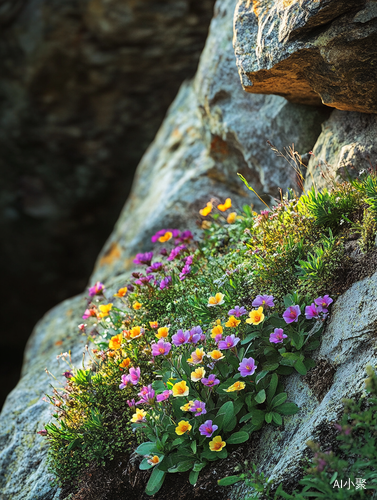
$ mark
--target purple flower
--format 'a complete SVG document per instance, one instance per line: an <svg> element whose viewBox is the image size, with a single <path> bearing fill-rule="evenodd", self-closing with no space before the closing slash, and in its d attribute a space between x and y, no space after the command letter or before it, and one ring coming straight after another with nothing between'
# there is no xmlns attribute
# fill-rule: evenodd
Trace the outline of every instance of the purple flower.
<svg viewBox="0 0 377 500"><path fill-rule="evenodd" d="M172 340L173 344L177 346L188 343L189 341L190 336L190 332L188 331L183 332L183 330L181 329L179 330L178 330L176 334L172 336Z"/></svg>
<svg viewBox="0 0 377 500"><path fill-rule="evenodd" d="M224 339L226 340L222 340L218 343L218 347L221 351L222 350L230 349L237 345L237 343L241 340L238 338L234 336L236 335L232 334L231 336L228 336Z"/></svg>
<svg viewBox="0 0 377 500"><path fill-rule="evenodd" d="M175 244L182 243L186 241L187 242L192 239L193 239L193 235L192 235L191 231L187 230L183 232L182 232L180 236L179 237L175 239Z"/></svg>
<svg viewBox="0 0 377 500"><path fill-rule="evenodd" d="M192 265L194 257L193 255L190 255L186 257L185 260L185 264L188 265Z"/></svg>
<svg viewBox="0 0 377 500"><path fill-rule="evenodd" d="M229 316L232 316L239 317L247 314L245 307L243 307L235 306L235 308L230 310L228 313Z"/></svg>
<svg viewBox="0 0 377 500"><path fill-rule="evenodd" d="M70 371L65 371L62 375L67 379L69 379L73 377L73 373Z"/></svg>
<svg viewBox="0 0 377 500"><path fill-rule="evenodd" d="M146 274L150 274L159 271L163 266L164 265L160 262L156 262L151 265L151 266L146 269Z"/></svg>
<svg viewBox="0 0 377 500"><path fill-rule="evenodd" d="M183 268L179 276L179 279L182 281L187 277L185 276L191 272L191 268L190 266L186 264Z"/></svg>
<svg viewBox="0 0 377 500"><path fill-rule="evenodd" d="M140 285L142 286L149 283L153 278L152 276L142 276L134 282L136 285Z"/></svg>
<svg viewBox="0 0 377 500"><path fill-rule="evenodd" d="M287 308L286 310L283 314L283 318L287 324L298 321L298 317L301 313L299 305L295 305Z"/></svg>
<svg viewBox="0 0 377 500"><path fill-rule="evenodd" d="M160 252L160 255L164 256L168 256L166 255L168 254L166 248L161 248L159 254Z"/></svg>
<svg viewBox="0 0 377 500"><path fill-rule="evenodd" d="M132 401L128 400L127 399L127 404L131 409L135 409L136 408L136 404L135 399L130 400Z"/></svg>
<svg viewBox="0 0 377 500"><path fill-rule="evenodd" d="M131 284L129 284L128 283L127 288L129 292L133 292L134 290L134 286Z"/></svg>
<svg viewBox="0 0 377 500"><path fill-rule="evenodd" d="M91 297L102 294L105 288L103 284L98 281L97 280L96 284L88 289L89 291L89 296Z"/></svg>
<svg viewBox="0 0 377 500"><path fill-rule="evenodd" d="M276 344L278 343L282 343L283 341L283 339L287 338L287 337L286 333L285 335L283 329L279 328L275 328L273 333L270 334L269 341Z"/></svg>
<svg viewBox="0 0 377 500"><path fill-rule="evenodd" d="M132 383L130 379L130 376L125 374L121 376L121 381L123 382L119 385L119 389L123 389L130 383Z"/></svg>
<svg viewBox="0 0 377 500"><path fill-rule="evenodd" d="M255 367L255 360L251 357L249 358L244 358L240 364L238 370L239 371L240 371L241 376L244 377L253 375L257 367L256 365Z"/></svg>
<svg viewBox="0 0 377 500"><path fill-rule="evenodd" d="M216 378L217 377L213 374L211 374L207 377L209 378L202 378L201 381L203 384L209 387L211 387L220 383L220 380Z"/></svg>
<svg viewBox="0 0 377 500"><path fill-rule="evenodd" d="M306 319L318 319L319 317L319 313L322 312L322 307L320 306L318 306L313 302L310 306L306 306L305 309L305 313Z"/></svg>
<svg viewBox="0 0 377 500"><path fill-rule="evenodd" d="M333 299L330 298L329 295L325 295L324 297L318 297L318 298L314 300L315 304L322 307L322 311L327 313L327 309L329 305L333 302Z"/></svg>
<svg viewBox="0 0 377 500"><path fill-rule="evenodd" d="M172 393L172 391L170 390L166 390L161 393L162 394L157 395L157 402L161 402L167 400L170 396Z"/></svg>
<svg viewBox="0 0 377 500"><path fill-rule="evenodd" d="M178 246L173 249L172 250L167 260L171 261L175 259L181 252L187 249L186 245L182 245Z"/></svg>
<svg viewBox="0 0 377 500"><path fill-rule="evenodd" d="M155 392L153 389L151 384L147 386L144 386L138 394L141 398L136 404L136 405L143 404L153 405L155 400Z"/></svg>
<svg viewBox="0 0 377 500"><path fill-rule="evenodd" d="M200 434L205 436L208 437L212 437L212 435L218 428L218 426L213 424L212 421L213 420L207 420L206 422L199 427Z"/></svg>
<svg viewBox="0 0 377 500"><path fill-rule="evenodd" d="M152 354L154 357L160 355L167 355L171 349L171 344L168 342L164 342L164 340L162 337L157 343L152 344Z"/></svg>
<svg viewBox="0 0 377 500"><path fill-rule="evenodd" d="M153 257L153 252L147 252L143 254L142 253L138 253L133 261L133 263L141 265L147 265L149 266Z"/></svg>
<svg viewBox="0 0 377 500"><path fill-rule="evenodd" d="M197 400L195 400L191 406L189 410L190 411L194 413L194 416L198 416L206 414L207 412L205 408L205 403Z"/></svg>
<svg viewBox="0 0 377 500"><path fill-rule="evenodd" d="M200 341L203 332L200 326L194 326L189 332L189 336L188 343L192 343L194 344Z"/></svg>
<svg viewBox="0 0 377 500"><path fill-rule="evenodd" d="M169 287L172 281L172 277L170 276L166 276L168 277L163 278L160 283L159 286L160 289L162 290Z"/></svg>
<svg viewBox="0 0 377 500"><path fill-rule="evenodd" d="M274 298L273 296L265 295L258 295L254 300L252 303L252 306L255 307L265 306L268 307L274 307L274 301L273 303Z"/></svg>
<svg viewBox="0 0 377 500"><path fill-rule="evenodd" d="M133 368L135 367L131 367L129 371L129 378L130 382L134 385L137 385L138 382L140 377L140 369L139 367Z"/></svg>

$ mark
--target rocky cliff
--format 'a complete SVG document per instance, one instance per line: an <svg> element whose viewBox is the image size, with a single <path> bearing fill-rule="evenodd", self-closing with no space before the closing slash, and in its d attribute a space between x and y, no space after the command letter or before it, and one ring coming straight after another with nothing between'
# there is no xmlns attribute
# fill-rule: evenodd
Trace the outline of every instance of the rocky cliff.
<svg viewBox="0 0 377 500"><path fill-rule="evenodd" d="M321 27L325 25L337 41L350 22L353 39L346 42L367 40L365 61L369 61L370 37L374 37L373 24L374 1L356 10L345 1L339 13L331 1L319 2L317 11L308 10L306 2L238 2L237 9L234 0L217 0L209 35L195 78L183 84L157 135L140 162L132 190L114 230L99 256L91 280L104 280L109 287L123 284L130 271L134 253L151 249L150 236L161 227L175 226L198 231L197 212L209 198L231 196L235 206L253 202L258 210L262 205L239 181L236 174L240 171L264 199L269 200L296 182L294 172L282 157L277 157L267 144L267 139L280 150L293 144L300 155L314 152L309 164L310 176L324 180L320 166L328 162L335 177L340 168L365 168L376 161L375 140L376 114L362 114L359 110L375 113L373 99L359 99L360 95L372 95L370 79L356 92L350 90L351 74L341 72L355 67L349 63L335 71L337 95L327 99L323 98L321 73L310 75L303 84L294 72L282 78L284 92L278 87L260 84L257 93L246 93L241 87L236 62L248 79L260 63L260 56L273 69L273 57L265 51L270 50L281 57L293 53L290 43L304 44L285 30L278 43L284 44L284 51L279 52L277 42L283 21L299 36L310 38L300 55L311 66L311 47L322 54L329 45L329 35L324 36ZM291 417L286 429L278 435L271 430L263 431L263 446L256 450L256 459L270 476L282 481L293 475L304 452L304 443L310 437L326 436L341 407L341 398L359 391L365 363L376 361L371 345L375 320L374 302L376 279L375 275L355 285L338 300L317 357L326 362L319 367L331 374L318 402L310 385L293 375L288 384L289 397L303 409L301 415ZM79 360L84 345L77 332L85 302L85 293L56 306L37 325L28 343L22 377L16 389L9 395L1 416L0 486L4 500L56 500L59 493L46 472L46 446L41 437L35 434L49 417L49 408L41 399L49 389L49 378L43 370L46 366L53 374L64 370L57 365L56 354L72 349L75 361ZM127 2L118 2L116 11L104 13L99 2L91 2L85 14L85 23L106 46L112 47L107 34L108 25L126 19ZM273 24L265 31L260 28L263 19ZM235 42L236 59L233 47L233 16L235 11ZM109 134L111 121L101 125L105 134ZM335 111L322 105L319 94L324 102L340 109ZM143 41L148 32L138 31L138 36ZM363 323L358 320L360 307L363 307ZM120 26L117 43L125 36ZM262 68L262 73L268 81L267 70ZM45 106L55 106L53 98ZM299 68L303 65L298 61L292 67ZM115 135L115 145L121 140Z"/></svg>

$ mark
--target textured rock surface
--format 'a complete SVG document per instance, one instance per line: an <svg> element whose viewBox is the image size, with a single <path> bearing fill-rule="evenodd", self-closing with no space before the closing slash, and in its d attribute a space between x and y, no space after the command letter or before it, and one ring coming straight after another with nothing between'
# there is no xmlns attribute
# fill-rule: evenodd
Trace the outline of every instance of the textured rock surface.
<svg viewBox="0 0 377 500"><path fill-rule="evenodd" d="M321 102L336 109L377 113L377 94L376 90L377 70L375 59L377 35L377 4L375 0L365 0L357 2L353 0L319 0L315 2L310 0L238 0L235 16L235 38L234 43L241 80L245 90L252 93L275 94L281 95L293 102L312 104Z"/></svg>
<svg viewBox="0 0 377 500"><path fill-rule="evenodd" d="M330 320L322 339L322 344L315 358L325 360L336 370L332 385L320 403L307 385L299 375L293 375L288 378L287 391L289 400L295 402L302 410L295 415L285 418L284 429L275 430L269 427L262 431L261 441L263 445L255 451L255 462L277 485L281 482L293 485L302 472L302 460L307 452L306 442L310 439L321 443L325 452L333 444L335 435L334 423L342 412L343 405L341 400L363 392L363 381L367 376L364 369L368 363L375 366L377 362L376 340L377 310L375 306L377 298L377 274L354 284L333 306ZM243 497L238 489L234 489L233 496L234 500ZM320 379L323 374L319 372L316 377Z"/></svg>
<svg viewBox="0 0 377 500"><path fill-rule="evenodd" d="M337 111L332 112L330 118L322 124L322 131L313 150L314 155L310 158L306 175L305 189L310 188L314 182L318 189L331 185L330 179L339 181L347 175L355 176L361 171L377 165L377 147L376 143L377 131L377 119L376 115L353 112Z"/></svg>
<svg viewBox="0 0 377 500"><path fill-rule="evenodd" d="M46 310L67 297L80 292L85 285L101 246L110 233L130 189L136 166L158 129L183 80L194 75L213 11L214 0L62 0L1 0L0 5L0 184L1 276L7 291L7 308L10 313L4 320L0 346L2 350L12 349L21 364L22 350L33 325ZM12 318L19 308L17 294L27 283L33 283L33 293L24 304L24 314L19 320L17 342L14 342ZM0 406L5 385L2 380L13 371L18 378L19 370L15 359L0 368Z"/></svg>

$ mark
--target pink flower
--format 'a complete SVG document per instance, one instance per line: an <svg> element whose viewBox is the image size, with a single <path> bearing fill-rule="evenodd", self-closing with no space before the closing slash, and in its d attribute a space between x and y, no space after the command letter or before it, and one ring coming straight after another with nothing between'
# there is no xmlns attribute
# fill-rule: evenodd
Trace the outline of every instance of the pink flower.
<svg viewBox="0 0 377 500"><path fill-rule="evenodd" d="M135 367L131 367L129 371L129 375L130 381L133 385L137 385L138 382L140 377L140 369L139 367L133 368Z"/></svg>
<svg viewBox="0 0 377 500"><path fill-rule="evenodd" d="M319 317L319 313L322 312L322 307L320 306L318 306L314 303L313 302L310 306L306 306L305 309L305 313L306 319L318 319Z"/></svg>
<svg viewBox="0 0 377 500"><path fill-rule="evenodd" d="M286 333L285 335L283 329L279 328L275 328L273 333L270 334L269 341L276 344L278 343L282 343L283 341L283 339L287 338L287 337Z"/></svg>
<svg viewBox="0 0 377 500"><path fill-rule="evenodd" d="M299 305L295 305L287 308L286 310L283 314L283 318L287 324L298 321L298 317L301 313Z"/></svg>
<svg viewBox="0 0 377 500"><path fill-rule="evenodd" d="M150 266L153 256L153 252L147 252L143 254L142 253L138 253L133 261L133 263L141 265L146 265Z"/></svg>
<svg viewBox="0 0 377 500"><path fill-rule="evenodd" d="M322 307L323 311L323 312L327 312L327 309L329 305L333 302L333 299L330 298L329 295L325 295L324 297L318 297L318 298L314 300L315 304Z"/></svg>
<svg viewBox="0 0 377 500"><path fill-rule="evenodd" d="M170 390L166 390L156 396L157 402L161 402L167 400L170 396L172 393L172 391Z"/></svg>
<svg viewBox="0 0 377 500"><path fill-rule="evenodd" d="M179 276L179 278L182 282L186 277L191 271L191 266L186 264L183 268Z"/></svg>
<svg viewBox="0 0 377 500"><path fill-rule="evenodd" d="M181 245L176 247L171 251L171 252L167 260L171 261L175 259L181 252L187 249L186 245Z"/></svg>
<svg viewBox="0 0 377 500"><path fill-rule="evenodd" d="M164 342L164 338L162 338L156 343L152 344L152 355L154 356L163 355L167 355L171 349L171 344L168 342Z"/></svg>
<svg viewBox="0 0 377 500"><path fill-rule="evenodd" d="M96 284L88 289L89 291L89 296L93 297L93 296L102 294L105 289L104 285L98 281L97 280Z"/></svg>

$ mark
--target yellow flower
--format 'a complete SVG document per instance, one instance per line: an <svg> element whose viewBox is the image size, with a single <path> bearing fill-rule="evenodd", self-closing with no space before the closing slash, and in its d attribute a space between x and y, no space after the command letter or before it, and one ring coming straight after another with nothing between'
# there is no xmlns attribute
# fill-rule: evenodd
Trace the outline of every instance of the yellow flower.
<svg viewBox="0 0 377 500"><path fill-rule="evenodd" d="M143 335L144 333L144 329L139 326L134 326L130 331L130 337L131 339L135 339Z"/></svg>
<svg viewBox="0 0 377 500"><path fill-rule="evenodd" d="M102 312L98 313L98 315L99 318L103 318L108 316L110 311L112 308L113 304L111 303L110 303L106 305L99 305L99 310Z"/></svg>
<svg viewBox="0 0 377 500"><path fill-rule="evenodd" d="M257 309L259 310L254 310L249 313L249 317L250 318L246 319L246 323L257 325L261 323L264 319L263 308L262 306Z"/></svg>
<svg viewBox="0 0 377 500"><path fill-rule="evenodd" d="M147 460L148 463L153 466L158 464L160 462L160 458L156 455Z"/></svg>
<svg viewBox="0 0 377 500"><path fill-rule="evenodd" d="M220 305L224 303L224 294L220 293L215 293L217 294L213 297L209 297L208 304L208 306L211 306Z"/></svg>
<svg viewBox="0 0 377 500"><path fill-rule="evenodd" d="M232 315L225 324L226 327L237 327L241 320L238 320Z"/></svg>
<svg viewBox="0 0 377 500"><path fill-rule="evenodd" d="M142 306L142 304L137 301L132 305L134 306L132 306L134 310L139 310Z"/></svg>
<svg viewBox="0 0 377 500"><path fill-rule="evenodd" d="M158 329L158 333L155 335L158 339L162 338L166 338L167 337L169 332L169 328L165 327L162 327Z"/></svg>
<svg viewBox="0 0 377 500"><path fill-rule="evenodd" d="M173 234L171 232L167 231L164 235L159 238L159 242L161 242L161 243L169 241L172 238Z"/></svg>
<svg viewBox="0 0 377 500"><path fill-rule="evenodd" d="M121 333L117 335L112 337L109 342L109 349L111 349L116 350L121 348L121 344L123 340L123 334Z"/></svg>
<svg viewBox="0 0 377 500"><path fill-rule="evenodd" d="M131 422L136 423L145 421L145 417L147 414L147 412L141 409L137 408L136 411L136 412L131 419Z"/></svg>
<svg viewBox="0 0 377 500"><path fill-rule="evenodd" d="M180 407L181 410L186 412L190 410L191 406L195 403L192 401L190 401L184 405Z"/></svg>
<svg viewBox="0 0 377 500"><path fill-rule="evenodd" d="M215 350L213 351L208 353L208 357L209 355L212 359L217 361L223 359L224 357L223 353L219 350Z"/></svg>
<svg viewBox="0 0 377 500"><path fill-rule="evenodd" d="M226 446L226 442L222 441L222 440L221 436L215 436L212 441L209 442L209 447L211 451L219 452L220 451Z"/></svg>
<svg viewBox="0 0 377 500"><path fill-rule="evenodd" d="M227 389L224 389L225 392L233 392L243 390L245 387L245 383L243 382L237 381Z"/></svg>
<svg viewBox="0 0 377 500"><path fill-rule="evenodd" d="M230 208L231 208L232 204L231 203L231 199L229 198L227 198L224 204L221 204L216 207L221 211L225 211Z"/></svg>
<svg viewBox="0 0 377 500"><path fill-rule="evenodd" d="M149 322L151 328L153 329L157 329L158 327L158 322L156 321L154 322Z"/></svg>
<svg viewBox="0 0 377 500"><path fill-rule="evenodd" d="M208 202L206 206L207 207L205 207L199 211L200 215L205 216L209 215L209 214L212 210L213 206L211 202Z"/></svg>
<svg viewBox="0 0 377 500"><path fill-rule="evenodd" d="M227 219L227 223L230 224L232 224L236 219L237 214L235 213L237 212L232 212L228 215Z"/></svg>
<svg viewBox="0 0 377 500"><path fill-rule="evenodd" d="M205 369L201 367L200 367L196 369L191 373L191 380L195 382L197 382L203 378L205 377Z"/></svg>
<svg viewBox="0 0 377 500"><path fill-rule="evenodd" d="M130 364L130 358L126 357L128 358L126 358L120 363L119 367L124 368L128 368L128 367Z"/></svg>
<svg viewBox="0 0 377 500"><path fill-rule="evenodd" d="M128 287L123 287L125 288L120 288L116 294L114 294L114 297L124 297L126 294L128 289L126 288Z"/></svg>
<svg viewBox="0 0 377 500"><path fill-rule="evenodd" d="M205 357L205 353L203 349L204 348L196 348L196 350L195 351L191 353L191 357L187 359L187 362L190 364L200 364L203 360L204 355Z"/></svg>
<svg viewBox="0 0 377 500"><path fill-rule="evenodd" d="M183 381L176 383L172 388L174 398L175 397L180 397L187 396L189 393L189 388L186 383L185 381Z"/></svg>
<svg viewBox="0 0 377 500"><path fill-rule="evenodd" d="M223 329L221 325L218 325L214 327L211 332L212 332L211 337L214 338L218 335L221 335L223 333Z"/></svg>
<svg viewBox="0 0 377 500"><path fill-rule="evenodd" d="M183 420L179 422L178 425L175 430L176 434L181 435L185 434L185 433L190 431L192 427L188 421L185 421Z"/></svg>

